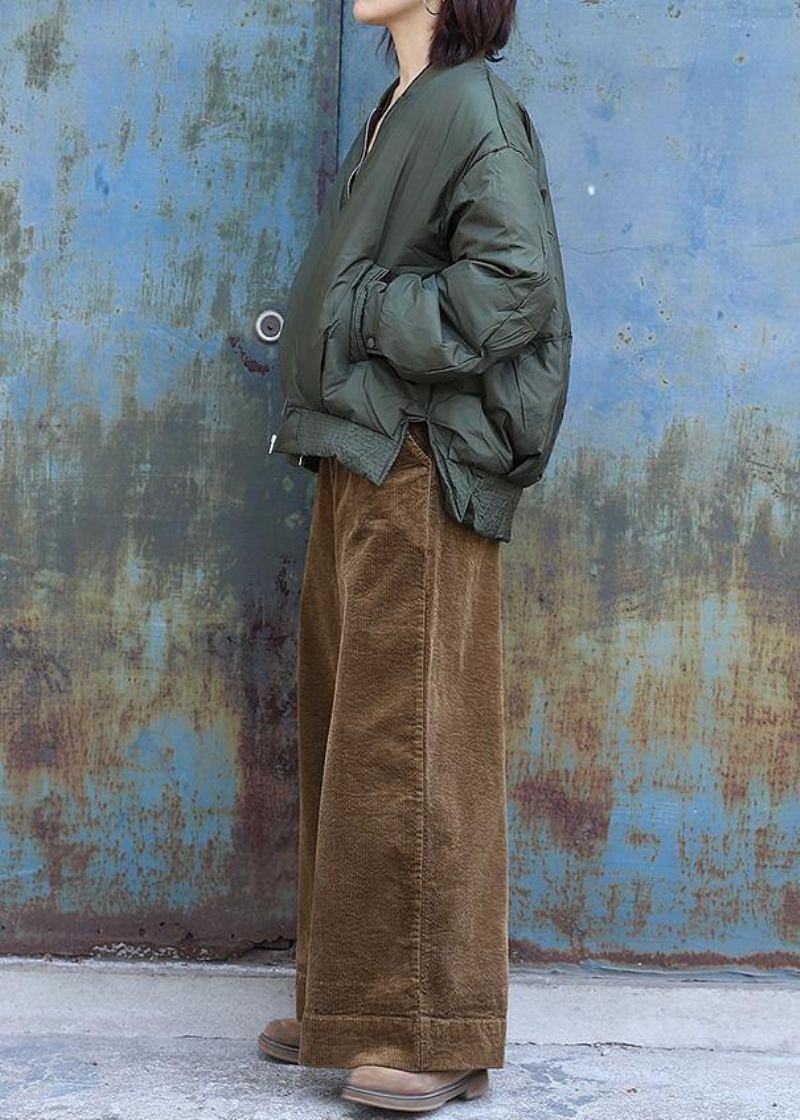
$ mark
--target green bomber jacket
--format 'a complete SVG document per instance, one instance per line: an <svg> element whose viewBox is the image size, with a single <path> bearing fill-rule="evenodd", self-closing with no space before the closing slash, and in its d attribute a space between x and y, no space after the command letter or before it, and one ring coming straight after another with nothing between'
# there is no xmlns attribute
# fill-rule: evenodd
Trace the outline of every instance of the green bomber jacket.
<svg viewBox="0 0 800 1120"><path fill-rule="evenodd" d="M321 457L330 456L380 486L398 456L409 422L425 421L447 514L481 535L508 542L521 491L541 479L563 419L569 378L572 335L560 249L543 152L527 109L482 54L452 67L426 65L387 111L367 152L372 123L388 104L400 78L390 83L359 131L328 192L288 294L278 352L284 400L281 418L268 446L294 464L317 472Z"/></svg>

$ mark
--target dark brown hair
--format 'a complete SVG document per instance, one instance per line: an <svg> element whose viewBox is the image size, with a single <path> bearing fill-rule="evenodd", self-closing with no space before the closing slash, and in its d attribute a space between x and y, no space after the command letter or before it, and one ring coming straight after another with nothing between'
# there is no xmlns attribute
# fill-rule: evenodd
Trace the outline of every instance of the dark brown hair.
<svg viewBox="0 0 800 1120"><path fill-rule="evenodd" d="M517 0L438 0L439 7L429 52L429 63L438 66L453 66L477 55L483 55L493 62L501 60L503 56L498 53L506 44L513 28L516 16ZM385 28L379 44L385 47L386 62L397 64L397 56L390 30ZM431 7L438 1L429 2Z"/></svg>

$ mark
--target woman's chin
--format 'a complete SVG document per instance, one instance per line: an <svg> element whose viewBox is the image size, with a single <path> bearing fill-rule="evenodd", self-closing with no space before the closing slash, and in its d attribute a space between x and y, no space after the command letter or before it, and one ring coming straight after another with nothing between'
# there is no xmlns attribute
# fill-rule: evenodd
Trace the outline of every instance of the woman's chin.
<svg viewBox="0 0 800 1120"><path fill-rule="evenodd" d="M403 15L416 8L420 0L353 0L352 12L355 19L362 24L385 26L393 19Z"/></svg>

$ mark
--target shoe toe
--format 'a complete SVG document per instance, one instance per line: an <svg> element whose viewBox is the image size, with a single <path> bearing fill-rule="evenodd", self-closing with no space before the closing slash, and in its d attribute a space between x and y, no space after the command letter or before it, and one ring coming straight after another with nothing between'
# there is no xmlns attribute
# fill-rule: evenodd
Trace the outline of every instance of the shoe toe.
<svg viewBox="0 0 800 1120"><path fill-rule="evenodd" d="M300 1025L296 1019L290 1018L278 1018L270 1021L264 1028L262 1034L266 1037L284 1045L295 1046L299 1044L300 1034Z"/></svg>
<svg viewBox="0 0 800 1120"><path fill-rule="evenodd" d="M410 1071L373 1065L366 1065L353 1068L349 1071L347 1081L348 1086L373 1092L412 1097L423 1096L445 1090L469 1074L471 1070L451 1070L426 1072Z"/></svg>

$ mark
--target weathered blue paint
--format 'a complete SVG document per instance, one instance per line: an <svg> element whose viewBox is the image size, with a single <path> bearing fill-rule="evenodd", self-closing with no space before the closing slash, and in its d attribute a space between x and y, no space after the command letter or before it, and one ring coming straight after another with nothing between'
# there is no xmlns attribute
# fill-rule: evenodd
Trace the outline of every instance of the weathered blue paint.
<svg viewBox="0 0 800 1120"><path fill-rule="evenodd" d="M294 934L294 670L296 614L313 480L264 452L279 399L274 351L251 331L258 310L280 305L330 179L362 119L394 72L369 53L380 32L357 26L346 4L254 6L37 0L5 4L0 89L4 126L0 162L0 503L0 663L4 717L0 734L0 889L3 948L76 952L99 944L221 954ZM798 413L794 123L800 20L797 6L554 1L520 9L519 30L498 67L528 103L545 149L565 261L574 329L573 384L558 447L545 480L529 493L505 560L513 959L665 964L796 964L800 937L800 685Z"/></svg>
<svg viewBox="0 0 800 1120"><path fill-rule="evenodd" d="M238 797L238 776L226 743L227 727L209 728L200 735L181 716L165 716L120 748L114 769L106 773L84 768L80 790L65 790L57 776L39 768L25 790L40 822L52 824L11 845L8 833L4 837L3 866L7 868L3 892L4 904L12 909L34 903L56 890L61 913L79 911L87 904L87 886L113 891L114 906L135 909L167 906L188 911L217 892L227 870ZM9 795L10 783L3 781L0 811L7 821L21 808ZM63 874L72 852L81 874ZM126 814L122 795L135 797ZM109 806L120 813L109 820Z"/></svg>
<svg viewBox="0 0 800 1120"><path fill-rule="evenodd" d="M265 306L280 308L328 182L335 171L335 111L339 51L338 4L308 2L286 6L74 0L29 0L4 4L0 72L0 509L0 673L3 709L0 756L0 950L134 952L139 945L183 953L226 954L265 942L283 944L293 932L295 855L294 642L310 483L307 473L279 469L265 451L281 403L274 347L259 342L252 325Z"/></svg>

